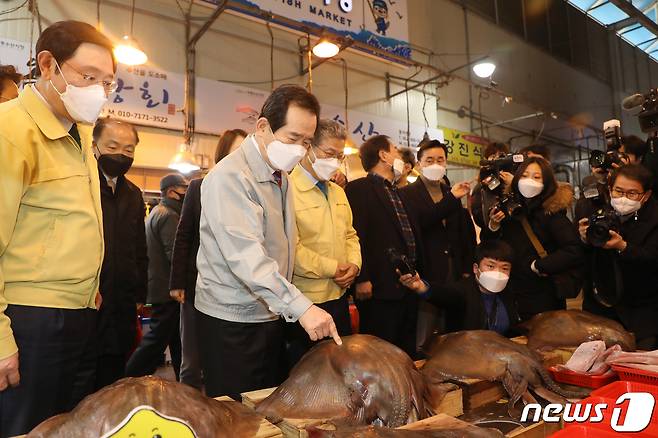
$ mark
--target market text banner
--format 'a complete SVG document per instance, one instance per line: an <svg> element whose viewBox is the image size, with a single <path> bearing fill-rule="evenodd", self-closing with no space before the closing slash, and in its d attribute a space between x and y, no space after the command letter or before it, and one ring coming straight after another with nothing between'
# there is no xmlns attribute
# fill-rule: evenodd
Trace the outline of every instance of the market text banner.
<svg viewBox="0 0 658 438"><path fill-rule="evenodd" d="M233 0L228 8L253 17L263 19L262 10L299 22L303 26L296 26L297 30L301 30L304 26L321 29L325 28L344 37L348 37L360 42L404 58L411 58L411 50L409 45L407 0ZM273 21L275 23L290 27L289 23ZM203 0L209 3L217 4L217 0Z"/></svg>
<svg viewBox="0 0 658 438"><path fill-rule="evenodd" d="M488 144L487 140L473 134L448 128L441 128L444 136L444 140L448 148L448 161L455 164L460 164L475 167L480 167L480 162L482 158L483 149Z"/></svg>
<svg viewBox="0 0 658 438"><path fill-rule="evenodd" d="M14 40L5 38L0 38L0 65L11 65L15 66L18 72L24 75L28 75L30 71L30 64L34 67L34 60L30 61L30 47L29 43ZM33 52L33 58L35 56Z"/></svg>
<svg viewBox="0 0 658 438"><path fill-rule="evenodd" d="M184 75L143 67L129 67L120 65L117 74L118 89L111 97L103 112L104 116L110 116L136 124L176 130L182 130L184 125L184 117L181 111L184 99ZM268 92L202 78L197 78L195 126L197 132L218 135L227 129L239 128L252 131ZM406 122L373 115L349 109L346 120L345 108L328 105L322 105L322 117L333 119L344 125L349 121L348 131L355 143L359 145L369 137L380 134L388 135L398 145L407 147L407 126ZM418 146L426 130L431 138L443 141L443 134L440 129L426 128L422 125L410 124L411 137L409 143L413 147Z"/></svg>

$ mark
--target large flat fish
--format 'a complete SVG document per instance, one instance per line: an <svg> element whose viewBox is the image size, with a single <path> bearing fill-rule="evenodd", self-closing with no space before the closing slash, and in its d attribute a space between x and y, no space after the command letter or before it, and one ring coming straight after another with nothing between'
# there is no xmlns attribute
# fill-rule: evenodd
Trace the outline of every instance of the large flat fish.
<svg viewBox="0 0 658 438"><path fill-rule="evenodd" d="M544 368L537 354L524 345L516 343L492 331L482 330L454 332L436 338L428 351L429 358L422 369L428 386L431 387L445 381L471 378L501 382L511 399L508 405L510 411L521 397L526 402L537 402L529 391L531 389L542 398L557 403L565 402L564 398L582 398L588 394L580 392L565 391L554 382Z"/></svg>
<svg viewBox="0 0 658 438"><path fill-rule="evenodd" d="M328 431L315 428L307 429L310 438L504 438L504 435L496 429L482 428L475 426L470 426L465 428L453 429L408 430L393 429L371 426L340 429L335 431Z"/></svg>
<svg viewBox="0 0 658 438"><path fill-rule="evenodd" d="M150 376L137 378L125 378L87 397L70 413L58 415L43 422L28 434L28 438L97 438L107 436L114 436L115 431L130 427L131 417L143 423L145 417L149 423L161 428L160 436L175 436L181 438L192 436L200 438L222 438L226 437L251 438L256 436L264 417L234 401L221 402L206 397L197 390L181 383L168 381L155 377ZM166 428L177 432L167 434ZM130 436L119 433L115 436ZM154 436L153 432L147 436Z"/></svg>
<svg viewBox="0 0 658 438"><path fill-rule="evenodd" d="M257 411L276 423L285 418L300 419L336 419L351 425L379 425L389 427L397 427L428 416L423 397L425 388L422 376L409 356L399 348L374 336L364 335L354 335L343 338L343 346L338 346L332 341L322 342L309 351L292 370L288 379L256 407Z"/></svg>
<svg viewBox="0 0 658 438"><path fill-rule="evenodd" d="M528 347L534 350L549 350L559 348L575 348L585 342L600 340L605 342L607 349L618 343L624 351L635 351L635 339L633 335L625 330L622 325L615 321L583 311L575 310L559 310L540 313L527 322L523 323L522 327L528 329Z"/></svg>

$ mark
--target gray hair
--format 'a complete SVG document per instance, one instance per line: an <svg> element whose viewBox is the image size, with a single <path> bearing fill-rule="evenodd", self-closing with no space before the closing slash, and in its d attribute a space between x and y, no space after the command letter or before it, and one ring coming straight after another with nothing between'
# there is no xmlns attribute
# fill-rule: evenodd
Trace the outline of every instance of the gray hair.
<svg viewBox="0 0 658 438"><path fill-rule="evenodd" d="M347 138L347 134L345 129L343 125L336 121L331 119L320 119L315 133L313 144L317 146L324 139L328 139L333 138L345 141Z"/></svg>

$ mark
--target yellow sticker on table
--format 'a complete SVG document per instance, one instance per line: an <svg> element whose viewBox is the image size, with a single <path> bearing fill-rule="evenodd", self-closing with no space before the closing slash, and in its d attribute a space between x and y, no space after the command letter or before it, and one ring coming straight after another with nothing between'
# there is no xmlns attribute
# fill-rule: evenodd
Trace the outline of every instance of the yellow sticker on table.
<svg viewBox="0 0 658 438"><path fill-rule="evenodd" d="M448 128L441 128L444 134L444 141L448 147L448 162L458 164L475 167L480 167L480 162L483 158L482 155L484 147L488 144L488 140L473 134Z"/></svg>
<svg viewBox="0 0 658 438"><path fill-rule="evenodd" d="M159 412L150 406L138 406L131 411L122 422L109 432L100 437L103 438L197 438L196 434L188 423L181 419L167 416Z"/></svg>

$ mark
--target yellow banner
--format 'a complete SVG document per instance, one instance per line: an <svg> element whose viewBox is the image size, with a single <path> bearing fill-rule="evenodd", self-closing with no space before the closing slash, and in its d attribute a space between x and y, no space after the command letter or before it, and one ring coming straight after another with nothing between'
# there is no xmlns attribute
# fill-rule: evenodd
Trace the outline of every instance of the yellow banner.
<svg viewBox="0 0 658 438"><path fill-rule="evenodd" d="M484 147L488 144L488 140L482 138L473 134L448 128L441 128L444 134L444 141L448 148L448 162L458 164L475 167L479 167Z"/></svg>

